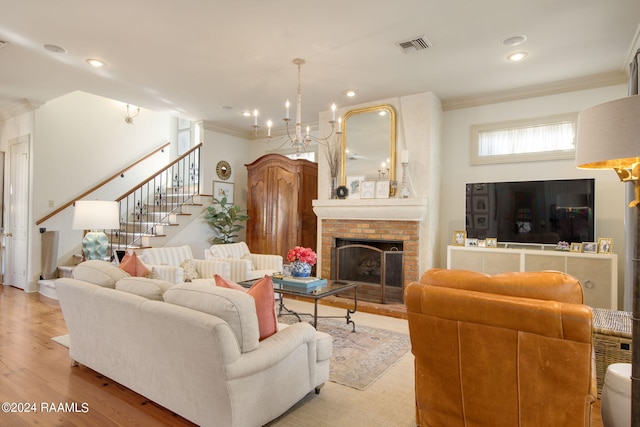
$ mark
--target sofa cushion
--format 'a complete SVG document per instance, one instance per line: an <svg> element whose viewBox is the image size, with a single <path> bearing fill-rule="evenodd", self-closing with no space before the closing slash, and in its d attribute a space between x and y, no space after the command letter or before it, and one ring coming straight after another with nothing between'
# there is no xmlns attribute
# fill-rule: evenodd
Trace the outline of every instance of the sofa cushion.
<svg viewBox="0 0 640 427"><path fill-rule="evenodd" d="M163 294L173 285L170 283L162 280L152 279L144 277L132 277L119 280L115 285L115 289L126 292L142 296L149 299L163 301Z"/></svg>
<svg viewBox="0 0 640 427"><path fill-rule="evenodd" d="M89 260L81 263L74 268L73 272L73 276L75 279L85 281L96 285L110 288L114 288L117 281L124 278L131 277L128 273L114 265L104 261L98 260Z"/></svg>
<svg viewBox="0 0 640 427"><path fill-rule="evenodd" d="M241 352L245 353L257 349L259 345L259 330L255 302L248 294L244 292L196 283L183 283L172 287L164 293L164 300L169 303L186 307L219 317L229 324L236 337Z"/></svg>
<svg viewBox="0 0 640 427"><path fill-rule="evenodd" d="M271 276L265 276L252 285L248 290L236 283L227 279L215 274L216 286L231 289L239 290L247 293L254 298L260 333L260 341L276 333L277 331L277 317L275 311L273 282Z"/></svg>
<svg viewBox="0 0 640 427"><path fill-rule="evenodd" d="M128 252L124 257L120 263L119 268L120 268L128 273L132 276L141 277L148 277L151 271L147 268L137 256L135 252Z"/></svg>

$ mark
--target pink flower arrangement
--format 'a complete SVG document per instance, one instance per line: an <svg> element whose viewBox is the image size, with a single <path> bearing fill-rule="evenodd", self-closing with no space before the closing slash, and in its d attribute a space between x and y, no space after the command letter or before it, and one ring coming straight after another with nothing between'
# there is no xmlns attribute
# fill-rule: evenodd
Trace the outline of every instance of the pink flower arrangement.
<svg viewBox="0 0 640 427"><path fill-rule="evenodd" d="M310 265L315 265L317 260L317 256L315 252L310 248L306 248L299 246L297 246L287 252L287 258L289 262L295 262L295 261L307 263Z"/></svg>

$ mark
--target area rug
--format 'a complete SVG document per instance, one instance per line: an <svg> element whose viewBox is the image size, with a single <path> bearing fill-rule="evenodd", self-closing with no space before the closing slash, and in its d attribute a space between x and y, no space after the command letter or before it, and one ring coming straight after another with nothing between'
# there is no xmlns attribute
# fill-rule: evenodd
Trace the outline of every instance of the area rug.
<svg viewBox="0 0 640 427"><path fill-rule="evenodd" d="M409 335L356 324L356 332L352 333L352 326L343 321L331 319L318 319L318 330L327 333L333 337L333 351L330 363L330 381L359 390L365 390L372 384L388 369L400 360L410 349ZM69 344L69 335L64 335L52 338L52 340L68 348ZM282 316L278 320L283 323L293 323L298 321L294 316Z"/></svg>
<svg viewBox="0 0 640 427"><path fill-rule="evenodd" d="M333 338L333 352L330 363L330 381L359 390L365 390L372 384L388 369L400 360L410 349L409 335L356 324L356 332L352 333L352 326L343 321L332 319L318 319L318 330L330 334ZM278 321L284 323L293 323L298 320L293 316L281 316Z"/></svg>

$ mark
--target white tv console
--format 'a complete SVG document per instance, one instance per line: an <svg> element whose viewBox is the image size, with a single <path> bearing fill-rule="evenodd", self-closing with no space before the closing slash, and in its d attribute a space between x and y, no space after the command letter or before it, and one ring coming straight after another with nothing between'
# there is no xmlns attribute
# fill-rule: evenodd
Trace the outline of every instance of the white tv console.
<svg viewBox="0 0 640 427"><path fill-rule="evenodd" d="M618 310L618 271L616 254L598 254L535 249L495 248L458 246L449 245L447 252L447 268L469 270L492 274L517 271L532 271L553 270L565 272L579 279L583 287L585 304L592 307Z"/></svg>

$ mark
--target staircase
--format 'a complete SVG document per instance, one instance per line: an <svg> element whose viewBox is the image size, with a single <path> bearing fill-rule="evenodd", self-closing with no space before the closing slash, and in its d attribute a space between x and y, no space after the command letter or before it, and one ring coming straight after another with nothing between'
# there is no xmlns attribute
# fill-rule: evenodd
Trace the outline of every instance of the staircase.
<svg viewBox="0 0 640 427"><path fill-rule="evenodd" d="M199 217L209 204L211 196L199 194L199 178L200 146L199 144L116 200L119 204L120 218L120 228L116 230L104 230L108 237L111 245L109 254L116 250L138 249L163 246L181 231L188 224ZM57 299L53 280L39 280L40 294ZM73 267L59 268L59 277L70 277Z"/></svg>
<svg viewBox="0 0 640 427"><path fill-rule="evenodd" d="M131 248L140 248L156 246L162 246L178 232L179 226L191 221L190 217L197 216L203 209L203 205L199 190L199 168L200 146L197 146L122 196L118 198L120 214L120 229L109 233L112 249L123 250Z"/></svg>

